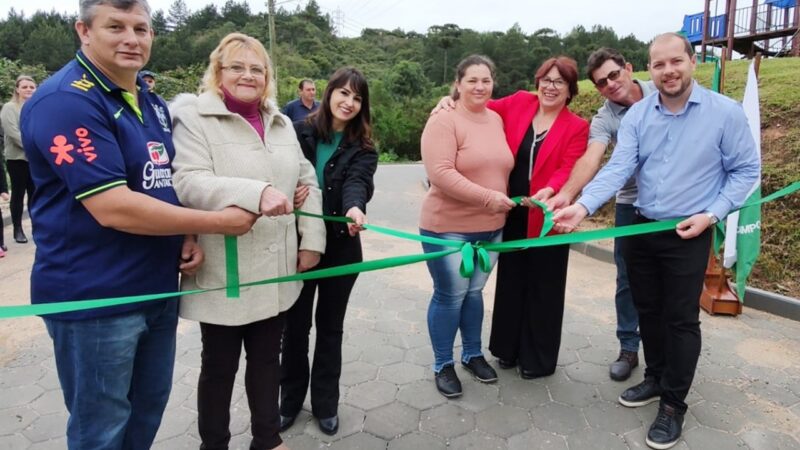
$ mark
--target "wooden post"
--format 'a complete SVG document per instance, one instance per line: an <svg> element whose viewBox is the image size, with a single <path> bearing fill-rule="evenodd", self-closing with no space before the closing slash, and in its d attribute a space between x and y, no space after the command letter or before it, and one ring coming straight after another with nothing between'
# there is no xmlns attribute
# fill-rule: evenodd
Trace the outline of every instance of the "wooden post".
<svg viewBox="0 0 800 450"><path fill-rule="evenodd" d="M709 31L710 15L710 0L704 0L704 5L703 22L702 29L701 52L701 61L706 63L706 49Z"/></svg>
<svg viewBox="0 0 800 450"><path fill-rule="evenodd" d="M720 61L720 74L719 93L724 93L725 81L726 67L726 63L727 55L729 52L728 48L723 47L721 50Z"/></svg>
<svg viewBox="0 0 800 450"><path fill-rule="evenodd" d="M796 30L793 36L792 41L792 45L791 56L800 56L800 0L797 0L795 4L793 26Z"/></svg>
<svg viewBox="0 0 800 450"><path fill-rule="evenodd" d="M757 78L758 79L760 71L760 65L762 57L762 53L761 52L757 52L754 59L754 68L755 74Z"/></svg>
<svg viewBox="0 0 800 450"><path fill-rule="evenodd" d="M728 49L727 58L728 59L732 58L732 51L731 51L734 47L734 31L735 27L736 5L736 0L728 0L727 17L727 27L726 31L727 37L727 45Z"/></svg>

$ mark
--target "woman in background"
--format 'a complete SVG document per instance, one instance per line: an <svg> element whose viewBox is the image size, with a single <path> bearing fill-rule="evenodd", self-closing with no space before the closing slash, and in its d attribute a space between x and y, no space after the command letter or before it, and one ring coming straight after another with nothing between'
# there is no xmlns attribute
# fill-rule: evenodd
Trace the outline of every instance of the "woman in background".
<svg viewBox="0 0 800 450"><path fill-rule="evenodd" d="M10 211L12 220L14 241L18 243L27 243L28 241L22 227L23 203L27 192L27 200L29 209L34 187L30 174L27 158L23 149L19 126L20 113L23 105L34 93L37 86L33 78L27 75L19 75L16 80L14 92L11 100L5 104L0 112L0 120L4 134L4 149L6 162L11 185Z"/></svg>

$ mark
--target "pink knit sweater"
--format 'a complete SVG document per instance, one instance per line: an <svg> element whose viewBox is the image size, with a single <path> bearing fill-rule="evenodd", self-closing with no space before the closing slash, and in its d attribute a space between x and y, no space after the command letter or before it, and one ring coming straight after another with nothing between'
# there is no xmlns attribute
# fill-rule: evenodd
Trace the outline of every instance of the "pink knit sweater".
<svg viewBox="0 0 800 450"><path fill-rule="evenodd" d="M441 111L429 118L421 138L421 151L423 161L431 186L423 201L420 219L420 228L438 233L447 232L471 232L492 231L503 227L506 215L489 211L486 207L492 191L507 193L508 178L514 164L514 159L505 138L502 120L498 114L487 109L478 113L471 112L458 102L454 111Z"/></svg>

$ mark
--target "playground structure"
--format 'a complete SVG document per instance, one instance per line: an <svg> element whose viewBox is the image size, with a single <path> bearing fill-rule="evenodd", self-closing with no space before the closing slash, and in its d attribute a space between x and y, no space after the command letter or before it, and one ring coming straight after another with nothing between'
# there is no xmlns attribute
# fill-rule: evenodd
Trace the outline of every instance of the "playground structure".
<svg viewBox="0 0 800 450"><path fill-rule="evenodd" d="M737 0L704 0L704 12L685 16L682 31L693 45L701 45L701 61L704 61L709 47L719 47L728 50L723 52L726 59L731 60L732 50L750 58L754 57L757 52L767 56L800 56L800 37L798 33L800 22L800 0L739 0L739 4L749 4L737 9ZM725 8L720 15L720 6Z"/></svg>

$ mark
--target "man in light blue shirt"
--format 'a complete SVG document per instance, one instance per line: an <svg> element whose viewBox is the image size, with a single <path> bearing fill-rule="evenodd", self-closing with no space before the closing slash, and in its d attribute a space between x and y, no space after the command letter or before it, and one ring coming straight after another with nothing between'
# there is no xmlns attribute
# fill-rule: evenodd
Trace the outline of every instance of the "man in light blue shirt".
<svg viewBox="0 0 800 450"><path fill-rule="evenodd" d="M677 225L676 230L631 237L623 241L622 250L639 319L646 364L645 381L623 392L618 402L630 408L660 400L659 412L647 435L646 445L659 449L671 448L680 437L686 406L685 399L692 382L701 348L699 302L711 237L711 226L745 201L749 189L759 177L760 161L741 106L730 99L699 86L693 79L696 60L691 44L680 34L666 33L656 37L650 47L649 71L659 93L645 98L631 107L623 119L617 137L618 143L609 162L585 188L577 203L558 212L554 218L560 231L572 231L584 217L593 213L635 174L639 191L635 206L637 214L636 223L687 217Z"/></svg>

